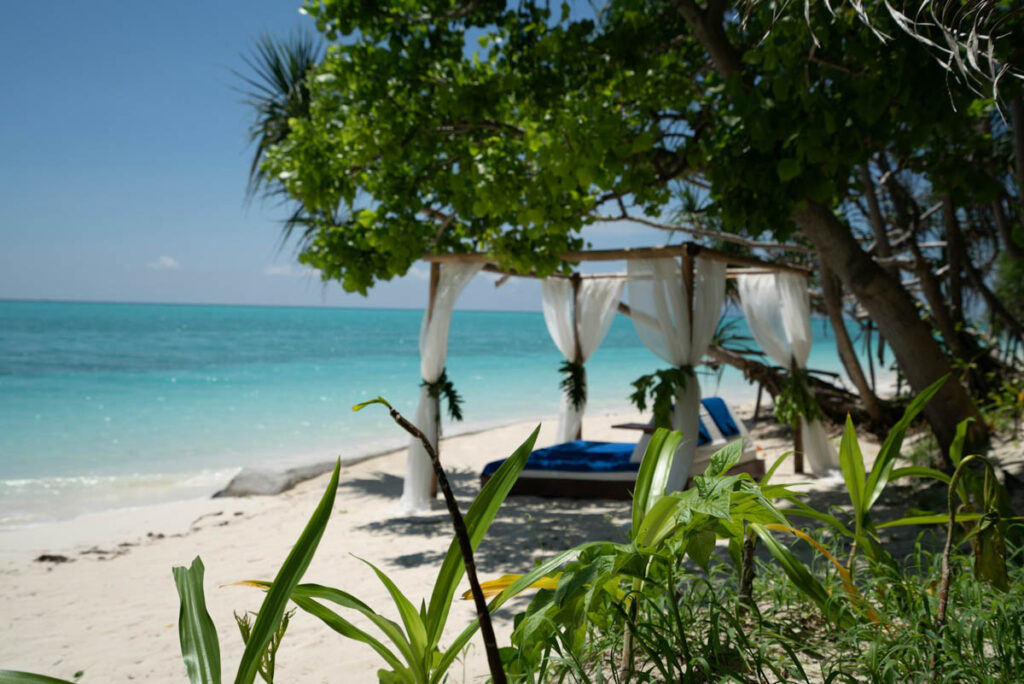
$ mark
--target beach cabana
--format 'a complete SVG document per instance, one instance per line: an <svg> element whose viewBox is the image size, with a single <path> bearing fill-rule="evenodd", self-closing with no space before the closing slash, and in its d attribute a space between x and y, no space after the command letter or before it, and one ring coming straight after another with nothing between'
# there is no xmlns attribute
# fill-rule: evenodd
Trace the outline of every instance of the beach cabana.
<svg viewBox="0 0 1024 684"><path fill-rule="evenodd" d="M556 344L569 364L578 364L579 369L607 333L614 310L629 314L643 343L660 358L684 370L687 381L677 388L670 426L686 435L699 435L702 425L700 384L692 368L700 362L716 330L725 296L725 284L730 266L743 268L745 275L789 274L793 280L805 283L807 271L799 267L773 264L749 257L738 257L691 243L668 246L572 252L559 255L565 262L604 261L626 261L627 274L580 275L559 274L544 279L542 287L545 322ZM423 386L416 420L436 448L439 436L439 392L430 388L441 379L446 355L447 331L455 300L471 276L481 270L499 273L504 277L535 277L531 274L502 271L486 254L443 254L423 257L431 265L430 294L421 329L420 345ZM427 509L432 495L432 473L429 459L418 440L410 442L401 508L407 513ZM669 489L682 489L687 482L699 447L697 439L685 439L681 444L669 478ZM579 440L583 406L564 395L558 433L562 442ZM629 306L618 301L624 288L628 288ZM800 356L798 348L790 353L786 364ZM634 449L642 454L644 439Z"/></svg>

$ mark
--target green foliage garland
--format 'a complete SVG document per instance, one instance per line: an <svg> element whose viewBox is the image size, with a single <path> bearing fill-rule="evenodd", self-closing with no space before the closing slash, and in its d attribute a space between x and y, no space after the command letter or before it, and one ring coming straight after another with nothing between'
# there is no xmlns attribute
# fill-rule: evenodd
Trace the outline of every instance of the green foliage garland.
<svg viewBox="0 0 1024 684"><path fill-rule="evenodd" d="M654 427L670 428L672 406L677 390L685 388L688 380L694 376L693 366L681 366L659 370L652 374L642 376L631 384L636 389L630 396L630 401L641 411L645 411L647 407L647 400L650 396L654 415Z"/></svg>
<svg viewBox="0 0 1024 684"><path fill-rule="evenodd" d="M564 361L559 368L559 372L565 376L560 383L560 387L568 397L572 403L575 409L579 410L586 402L586 376L583 362L571 361Z"/></svg>
<svg viewBox="0 0 1024 684"><path fill-rule="evenodd" d="M463 417L461 407L462 399L447 375L445 368L437 381L433 382L422 381L420 386L428 388L429 396L435 399L439 399L443 397L447 405L448 413L451 419L457 421L462 421Z"/></svg>
<svg viewBox="0 0 1024 684"><path fill-rule="evenodd" d="M804 369L796 369L784 377L781 391L775 398L774 414L777 420L782 423L792 425L802 416L810 422L820 418L820 407L808 388L808 372Z"/></svg>

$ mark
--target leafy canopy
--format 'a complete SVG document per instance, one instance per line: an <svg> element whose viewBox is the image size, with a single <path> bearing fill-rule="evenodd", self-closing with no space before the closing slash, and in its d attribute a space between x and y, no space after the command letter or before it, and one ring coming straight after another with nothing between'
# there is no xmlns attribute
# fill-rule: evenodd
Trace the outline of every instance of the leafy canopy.
<svg viewBox="0 0 1024 684"><path fill-rule="evenodd" d="M507 268L548 274L562 265L556 254L583 247L582 229L603 216L628 214L658 216L698 199L700 212L715 217L726 231L790 239L793 210L808 200L835 205L850 196L852 169L878 150L894 146L923 155L945 129L969 130L968 97L948 88L945 73L917 43L895 30L883 49L874 30L892 28L882 2L867 2L860 8L806 4L743 4L743 16L723 3L612 0L596 15L582 15L565 3L552 12L547 2L505 2L311 0L305 8L332 45L311 76L309 115L290 121L290 135L268 149L261 167L310 213L312 239L299 258L352 291L366 292L375 281L401 275L425 252L487 252ZM712 37L694 31L693 15ZM875 20L868 27L858 12L868 12Z"/></svg>

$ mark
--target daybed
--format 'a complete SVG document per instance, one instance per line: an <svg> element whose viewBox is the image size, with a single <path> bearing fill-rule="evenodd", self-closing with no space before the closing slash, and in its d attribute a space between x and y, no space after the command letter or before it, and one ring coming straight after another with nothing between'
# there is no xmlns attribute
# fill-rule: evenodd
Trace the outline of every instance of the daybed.
<svg viewBox="0 0 1024 684"><path fill-rule="evenodd" d="M645 434L638 444L578 440L536 450L532 453L510 494L574 498L630 498L649 435ZM735 439L744 439L743 457L731 472L747 472L757 479L764 474L764 461L758 458L743 422L736 417L721 398L709 397L701 401L699 431L696 454L687 485L692 485L692 476L703 473L712 454ZM504 460L487 463L481 475L481 484L485 483Z"/></svg>

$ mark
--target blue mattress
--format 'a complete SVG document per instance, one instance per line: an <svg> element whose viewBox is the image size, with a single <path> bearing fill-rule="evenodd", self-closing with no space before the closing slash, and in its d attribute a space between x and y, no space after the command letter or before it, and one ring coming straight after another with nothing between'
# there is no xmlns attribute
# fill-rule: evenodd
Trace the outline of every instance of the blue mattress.
<svg viewBox="0 0 1024 684"><path fill-rule="evenodd" d="M630 462L635 443L617 443L577 440L533 451L524 466L524 470L592 473L637 472L640 464ZM725 438L738 436L740 432L724 401L717 397L709 397L701 401ZM698 447L712 442L710 434L701 420L699 424ZM481 474L485 477L492 476L504 461L503 459L488 463Z"/></svg>
<svg viewBox="0 0 1024 684"><path fill-rule="evenodd" d="M630 463L631 455L636 445L632 443L617 443L577 440L533 451L527 461L524 470L542 470L576 472L636 472L640 463ZM487 464L482 472L484 476L491 476L505 460L501 459Z"/></svg>

